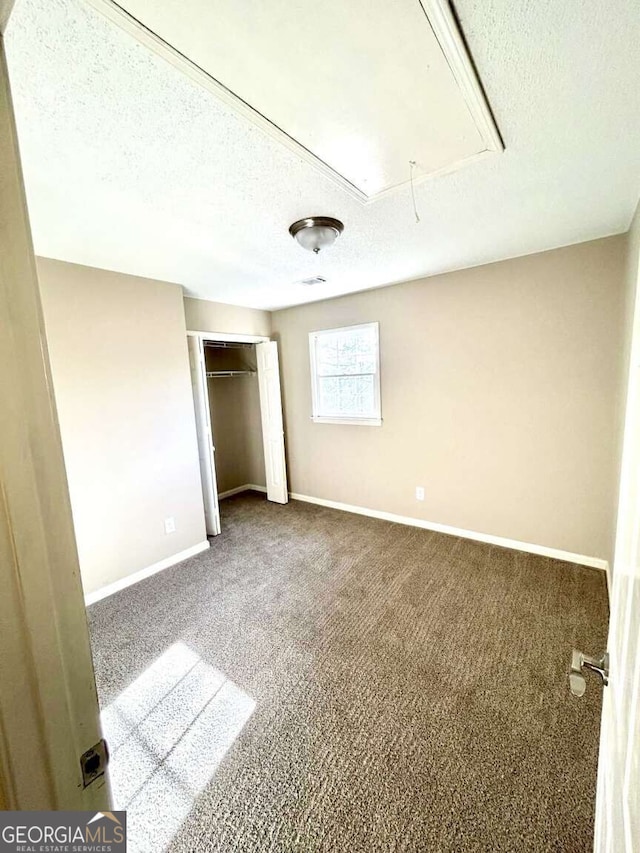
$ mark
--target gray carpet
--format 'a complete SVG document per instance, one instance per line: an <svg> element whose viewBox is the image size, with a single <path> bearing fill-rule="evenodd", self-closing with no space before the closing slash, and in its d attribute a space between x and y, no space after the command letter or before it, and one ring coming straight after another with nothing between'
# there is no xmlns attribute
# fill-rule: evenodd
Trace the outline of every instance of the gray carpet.
<svg viewBox="0 0 640 853"><path fill-rule="evenodd" d="M567 666L572 647L599 654L606 645L607 604L604 575L598 571L470 541L296 502L280 507L256 495L242 495L222 503L223 531L208 551L93 606L88 611L105 730L112 749L113 788L118 805L128 809L132 851L410 851L591 851L601 688L593 677L582 700L568 694Z"/></svg>

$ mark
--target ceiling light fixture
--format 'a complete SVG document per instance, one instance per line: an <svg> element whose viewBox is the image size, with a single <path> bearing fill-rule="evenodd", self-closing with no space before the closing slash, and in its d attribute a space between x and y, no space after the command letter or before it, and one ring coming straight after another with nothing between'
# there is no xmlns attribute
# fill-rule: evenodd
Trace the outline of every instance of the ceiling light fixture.
<svg viewBox="0 0 640 853"><path fill-rule="evenodd" d="M310 250L317 254L322 249L331 246L344 229L343 223L336 219L329 217L309 217L295 222L289 227L289 232L303 248Z"/></svg>

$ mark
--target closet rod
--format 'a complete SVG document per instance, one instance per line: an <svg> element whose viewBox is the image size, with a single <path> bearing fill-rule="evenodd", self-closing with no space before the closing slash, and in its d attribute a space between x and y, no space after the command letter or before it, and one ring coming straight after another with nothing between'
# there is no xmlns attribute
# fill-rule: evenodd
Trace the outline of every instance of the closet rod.
<svg viewBox="0 0 640 853"><path fill-rule="evenodd" d="M254 345L250 343L242 342L230 342L220 341L204 340L204 346L209 348L220 349L243 349L252 348Z"/></svg>
<svg viewBox="0 0 640 853"><path fill-rule="evenodd" d="M218 378L238 376L246 376L255 375L256 371L254 370L219 370L215 371L207 371L206 374L207 378Z"/></svg>

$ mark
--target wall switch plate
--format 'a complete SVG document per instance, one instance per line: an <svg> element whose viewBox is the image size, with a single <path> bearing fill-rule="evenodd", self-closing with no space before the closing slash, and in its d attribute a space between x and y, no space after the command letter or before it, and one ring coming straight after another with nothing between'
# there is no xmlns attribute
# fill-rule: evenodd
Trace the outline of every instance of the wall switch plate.
<svg viewBox="0 0 640 853"><path fill-rule="evenodd" d="M417 486L415 492L416 500L423 501L424 501L425 497L425 491L424 487L420 486Z"/></svg>
<svg viewBox="0 0 640 853"><path fill-rule="evenodd" d="M164 520L165 529L165 533L168 534L174 533L176 530L175 520L174 517L169 517Z"/></svg>

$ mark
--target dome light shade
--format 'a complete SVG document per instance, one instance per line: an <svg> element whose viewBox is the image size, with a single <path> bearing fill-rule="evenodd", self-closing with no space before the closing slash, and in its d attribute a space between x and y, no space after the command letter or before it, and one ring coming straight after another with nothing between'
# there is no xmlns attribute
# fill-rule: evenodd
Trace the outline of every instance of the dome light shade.
<svg viewBox="0 0 640 853"><path fill-rule="evenodd" d="M344 229L343 223L336 219L329 217L310 217L298 221L292 224L289 229L290 233L302 247L317 254L321 249L326 248L333 244Z"/></svg>

